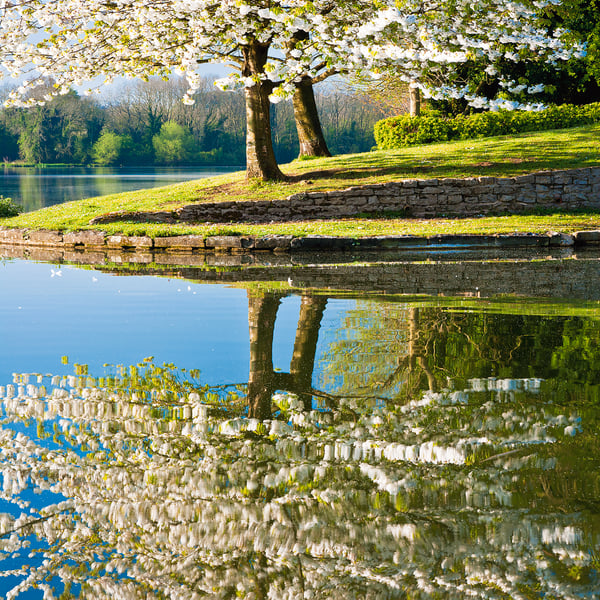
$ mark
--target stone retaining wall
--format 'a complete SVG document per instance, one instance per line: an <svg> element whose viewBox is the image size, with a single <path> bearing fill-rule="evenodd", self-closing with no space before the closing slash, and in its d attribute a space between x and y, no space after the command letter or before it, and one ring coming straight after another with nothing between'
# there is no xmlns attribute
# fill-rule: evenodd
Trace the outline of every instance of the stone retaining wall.
<svg viewBox="0 0 600 600"><path fill-rule="evenodd" d="M345 190L322 192L306 192L294 194L283 200L246 202L237 201L188 205L171 212L141 213L112 213L95 218L93 224L112 222L126 219L142 222L213 222L252 222L259 223L351 217L360 214L399 213L408 217L427 218L438 216L465 217L494 214L513 214L542 209L572 209L600 208L600 167L542 172L508 178L490 177L451 179L408 180L353 187Z"/></svg>
<svg viewBox="0 0 600 600"><path fill-rule="evenodd" d="M426 252L433 249L447 249L480 248L504 250L527 247L540 249L547 248L600 245L600 231L580 231L572 235L552 232L545 234L454 235L450 234L424 237L404 235L360 238L310 235L302 238L290 235L246 236L214 236L188 235L164 237L113 235L98 230L86 230L74 232L64 232L45 230L6 229L0 227L0 246L18 246L30 248L52 248L79 251L109 250L161 253L228 253L265 252L283 253L304 252L320 252L407 251Z"/></svg>

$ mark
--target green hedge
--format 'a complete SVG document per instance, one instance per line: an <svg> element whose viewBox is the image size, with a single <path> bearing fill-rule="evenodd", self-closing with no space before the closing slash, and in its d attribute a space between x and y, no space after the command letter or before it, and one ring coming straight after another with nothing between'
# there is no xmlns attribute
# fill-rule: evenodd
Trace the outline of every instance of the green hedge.
<svg viewBox="0 0 600 600"><path fill-rule="evenodd" d="M446 118L426 113L419 117L404 115L385 119L375 123L374 134L378 149L394 149L403 147L457 139L468 139L500 135L508 135L526 132L565 128L600 122L600 103L593 103L582 106L566 105L553 106L541 111L503 111L479 113L466 116L462 115L452 118Z"/></svg>

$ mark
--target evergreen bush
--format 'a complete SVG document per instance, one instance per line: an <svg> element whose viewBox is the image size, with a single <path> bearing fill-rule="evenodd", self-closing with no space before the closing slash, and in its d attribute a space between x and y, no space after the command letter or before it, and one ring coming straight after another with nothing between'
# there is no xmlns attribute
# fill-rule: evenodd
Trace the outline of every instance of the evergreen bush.
<svg viewBox="0 0 600 600"><path fill-rule="evenodd" d="M374 131L377 148L383 150L457 139L461 140L502 135L510 135L527 132L567 128L600 122L600 102L581 106L567 104L549 107L540 111L501 111L478 113L447 118L433 112L424 112L422 116L402 115L381 120L375 124Z"/></svg>

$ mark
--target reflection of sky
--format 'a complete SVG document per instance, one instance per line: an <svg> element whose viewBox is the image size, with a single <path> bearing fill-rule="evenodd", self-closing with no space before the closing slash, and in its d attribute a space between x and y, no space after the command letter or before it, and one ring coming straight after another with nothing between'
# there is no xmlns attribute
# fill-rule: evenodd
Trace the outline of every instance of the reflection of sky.
<svg viewBox="0 0 600 600"><path fill-rule="evenodd" d="M503 585L506 597L515 597L522 578L535 589L557 589L560 597L591 597L597 579L576 581L564 577L556 584L552 564L544 556L569 556L585 569L591 560L583 553L598 547L595 505L581 513L580 499L594 498L597 464L580 450L571 439L581 433L577 412L557 403L542 404L539 379L472 379L466 389L426 393L405 405L372 405L343 397L327 421L328 429L306 421L298 431L277 428L270 441L282 442L274 466L267 465L262 455L244 450L247 440L216 429L207 446L221 450L202 466L215 484L214 502L206 502L204 486L182 474L173 458L182 456L178 430L168 427L143 439L160 441L160 451L148 452L149 464L130 452L154 425L154 414L133 418L146 427L132 432L125 458L88 456L91 461L62 460L61 453L43 456L30 448L11 455L8 443L3 466L32 463L39 468L47 460L52 469L34 471L37 481L57 481L57 490L69 496L72 467L82 467L72 489L84 524L97 524L98 548L107 549L112 532L135 531L135 544L118 552L131 561L137 548L149 548L148 557L162 551L175 576L182 563L170 559L170 552L189 552L188 533L204 531L197 547L228 553L232 539L237 551L254 553L257 536L229 501L243 488L250 473L283 498L304 521L293 529L313 571L307 579L331 587L330 565L335 565L345 544L358 551L349 553L353 585L364 575L364 584L378 582L382 572L394 586L466 586L467 591L478 592L477 576ZM246 381L248 365L247 290L152 277L117 277L92 271L24 261L0 263L0 386L9 381L11 371L71 372L72 367L60 365L60 354L67 354L72 362L88 363L93 374L99 373L103 362L131 364L152 353L156 362L169 361L180 367L200 368L207 383ZM376 318L375 302L364 305L372 318L363 320L355 300L329 300L322 322L317 363L332 360L332 342L359 339L360 329ZM281 301L274 338L274 366L287 371L292 353L301 299L291 296ZM173 541L163 545L158 518L139 521L149 503L181 509L182 522L168 525ZM53 405L75 425L86 425L96 412L73 417L82 405L80 398ZM297 467L313 483L320 503L306 502L301 477L280 486ZM289 564L290 545L278 542L292 538L269 526L271 547ZM28 558L29 548L0 562L0 570L39 563L39 557ZM105 442L121 446L115 425L125 423L118 415L106 418ZM34 497L31 488L17 495L40 507L57 499L47 492ZM36 440L35 425L9 424L4 426L27 432L39 446L55 447L53 440ZM143 485L138 466L152 474L166 467L156 487ZM8 414L25 415L34 404L14 403ZM104 506L129 508L132 512L114 512L107 523ZM388 343L381 327L371 337L378 345ZM76 544L64 554L64 561L79 559ZM17 578L0 578L0 596ZM184 510L190 504L204 507L188 519ZM20 512L0 499L0 512ZM219 490L222 474L231 474L230 484ZM39 591L26 592L25 600L41 599ZM403 502L378 502L387 493ZM544 504L546 485L557 492ZM89 502L86 491L92 490L101 503ZM358 481L361 494L347 493ZM45 431L52 432L53 418L50 414ZM243 512L253 508L243 495ZM595 416L586 435L594 435ZM255 515L266 515L260 504ZM405 523L397 507L409 516ZM77 458L86 452L74 447ZM328 470L317 476L325 461Z"/></svg>
<svg viewBox="0 0 600 600"><path fill-rule="evenodd" d="M0 372L2 384L9 383L12 372L71 373L73 368L61 366L60 357L67 354L71 363L89 364L92 372L100 375L103 363L134 364L148 356L154 356L157 363L171 362L179 367L198 368L202 371L202 378L211 383L248 381L248 332L246 292L215 285L199 285L179 280L145 277L115 277L92 271L15 260L0 266Z"/></svg>
<svg viewBox="0 0 600 600"><path fill-rule="evenodd" d="M0 264L0 386L12 382L12 373L36 372L58 374L73 374L73 363L88 364L92 375L104 374L103 363L133 365L148 356L155 356L155 363L170 362L181 368L200 368L202 381L213 384L246 382L248 378L249 350L248 329L248 303L246 290L216 285L203 285L175 279L137 276L113 276L91 270L25 261L7 261ZM282 300L278 313L273 346L274 367L288 372L292 355L300 304L300 297L290 296ZM348 302L330 302L323 320L323 331L334 332ZM37 566L41 558L27 558L27 552L41 544L32 539L32 547L19 555L3 558L2 571L18 568L24 561ZM60 501L55 494L27 489L20 496L37 507ZM44 447L61 446L51 439L37 440L36 424L12 423L9 428L23 433ZM15 505L0 499L0 511L17 515L19 511ZM27 600L40 600L41 591L30 590L21 596ZM19 581L14 577L2 577L0 584L10 588ZM69 357L69 366L60 364L63 354ZM320 341L319 348L325 349L327 344Z"/></svg>
<svg viewBox="0 0 600 600"><path fill-rule="evenodd" d="M180 367L201 369L201 380L210 384L247 382L249 361L248 304L246 290L216 285L203 285L181 280L142 276L112 276L94 271L28 261L9 261L0 265L0 386L11 382L13 372L33 372L59 374L72 374L72 363L89 364L91 374L102 375L104 363L131 365L149 356L155 356L155 363L170 362ZM292 355L300 303L299 297L283 298L278 312L273 345L274 367L288 372ZM328 347L325 338L333 335L350 301L330 301L323 319L319 343L320 353ZM62 355L69 356L70 366L60 365Z"/></svg>

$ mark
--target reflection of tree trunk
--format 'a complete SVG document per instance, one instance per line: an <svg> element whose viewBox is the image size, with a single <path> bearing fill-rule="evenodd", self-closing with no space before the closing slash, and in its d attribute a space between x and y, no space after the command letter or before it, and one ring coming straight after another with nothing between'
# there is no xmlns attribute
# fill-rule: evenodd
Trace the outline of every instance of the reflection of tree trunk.
<svg viewBox="0 0 600 600"><path fill-rule="evenodd" d="M327 301L324 296L302 296L301 305L292 360L290 367L290 372L296 393L304 395L305 409L310 410L313 371L320 327Z"/></svg>
<svg viewBox="0 0 600 600"><path fill-rule="evenodd" d="M419 308L410 308L409 319L409 344L408 348L409 354L409 367L411 372L413 372L417 364L422 370L427 377L429 390L434 392L437 391L437 383L434 375L427 363L422 344L419 343Z"/></svg>
<svg viewBox="0 0 600 600"><path fill-rule="evenodd" d="M293 99L294 114L300 149L299 156L331 156L324 137L316 105L312 81L310 77L304 77L300 82L296 84Z"/></svg>
<svg viewBox="0 0 600 600"><path fill-rule="evenodd" d="M249 418L267 419L271 417L271 399L275 386L272 355L273 336L276 317L281 298L276 295L251 296L248 292L249 306L248 311L250 343L250 365L248 387Z"/></svg>
<svg viewBox="0 0 600 600"><path fill-rule="evenodd" d="M409 367L411 371L414 370L416 362L416 348L418 337L418 308L411 308L409 311L409 341L408 345Z"/></svg>
<svg viewBox="0 0 600 600"><path fill-rule="evenodd" d="M248 387L248 413L251 418L266 419L271 417L271 401L273 392L278 389L292 392L304 398L306 410L310 410L311 406L312 379L320 326L327 299L321 296L303 296L301 304L292 360L289 373L275 373L273 369L272 347L275 323L281 296L275 294L253 295L248 291L249 307L250 365Z"/></svg>

